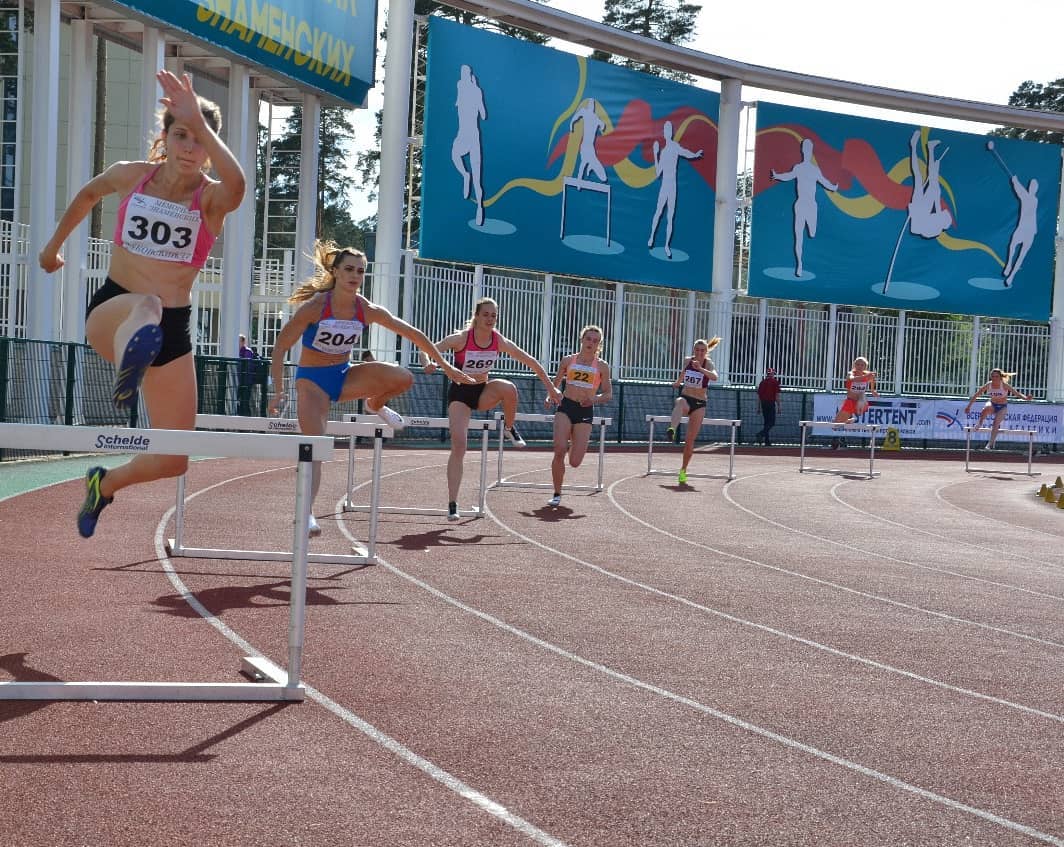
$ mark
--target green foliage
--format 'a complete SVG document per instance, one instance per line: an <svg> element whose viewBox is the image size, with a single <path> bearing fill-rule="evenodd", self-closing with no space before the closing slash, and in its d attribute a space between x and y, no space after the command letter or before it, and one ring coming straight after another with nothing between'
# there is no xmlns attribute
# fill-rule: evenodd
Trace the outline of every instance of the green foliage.
<svg viewBox="0 0 1064 847"><path fill-rule="evenodd" d="M696 19L702 7L682 0L606 0L603 20L604 24L662 42L674 45L683 45L694 37ZM692 82L693 78L689 74L664 68L597 50L592 55L592 59L616 64L645 73L681 82Z"/></svg>
<svg viewBox="0 0 1064 847"><path fill-rule="evenodd" d="M1022 83L1009 98L1008 105L1035 110L1064 113L1064 77L1042 85L1029 80ZM1043 142L1060 145L1064 143L1064 132L1006 127L993 130L990 134L996 136Z"/></svg>

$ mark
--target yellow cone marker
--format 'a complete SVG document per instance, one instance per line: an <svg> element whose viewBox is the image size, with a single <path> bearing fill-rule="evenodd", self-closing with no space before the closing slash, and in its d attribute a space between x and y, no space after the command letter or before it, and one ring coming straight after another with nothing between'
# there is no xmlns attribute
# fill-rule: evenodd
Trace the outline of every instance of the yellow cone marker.
<svg viewBox="0 0 1064 847"><path fill-rule="evenodd" d="M880 448L881 450L892 451L899 451L901 448L901 444L899 430L895 427L888 427L886 431L885 436Z"/></svg>

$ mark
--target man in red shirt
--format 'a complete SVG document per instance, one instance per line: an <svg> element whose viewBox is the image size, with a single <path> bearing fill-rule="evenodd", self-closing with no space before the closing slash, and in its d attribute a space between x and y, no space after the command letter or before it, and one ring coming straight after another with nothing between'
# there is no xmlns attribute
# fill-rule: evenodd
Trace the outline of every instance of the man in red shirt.
<svg viewBox="0 0 1064 847"><path fill-rule="evenodd" d="M775 425L777 412L781 410L781 384L775 376L774 368L767 368L765 377L758 385L756 390L760 402L764 425L762 430L758 432L756 437L763 440L765 446L770 446L770 429Z"/></svg>

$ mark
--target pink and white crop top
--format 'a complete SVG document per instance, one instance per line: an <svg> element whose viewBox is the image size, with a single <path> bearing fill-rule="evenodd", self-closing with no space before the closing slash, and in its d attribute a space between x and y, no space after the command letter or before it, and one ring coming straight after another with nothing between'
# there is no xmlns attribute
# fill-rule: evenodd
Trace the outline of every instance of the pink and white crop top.
<svg viewBox="0 0 1064 847"><path fill-rule="evenodd" d="M455 367L467 374L474 375L486 375L495 364L500 354L499 345L499 334L493 329L491 339L487 347L480 347L476 342L474 329L470 328L467 333L463 347L454 353Z"/></svg>
<svg viewBox="0 0 1064 847"><path fill-rule="evenodd" d="M115 244L138 256L202 268L217 237L208 230L202 218L200 202L202 193L207 181L203 180L195 192L188 208L174 202L140 193L159 170L160 165L148 173L119 204L114 239Z"/></svg>

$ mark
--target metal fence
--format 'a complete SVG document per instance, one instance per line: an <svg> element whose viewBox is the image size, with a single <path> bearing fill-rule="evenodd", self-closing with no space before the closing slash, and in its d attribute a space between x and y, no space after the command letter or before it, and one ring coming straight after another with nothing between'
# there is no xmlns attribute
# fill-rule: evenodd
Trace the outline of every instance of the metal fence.
<svg viewBox="0 0 1064 847"><path fill-rule="evenodd" d="M605 356L618 380L672 382L696 338L709 336L711 326L725 339L713 356L722 375L721 385L753 387L771 365L786 388L807 391L838 390L855 356L867 356L883 393L933 397L967 395L984 382L991 367L1017 371L1016 388L1042 399L1063 389L1047 385L1049 358L1049 324L963 316L929 315L843 306L758 300L736 291L732 296L422 261L407 257L402 283L400 316L436 340L466 325L476 300L487 295L500 302L499 330L553 371L561 357L576 349L581 327L595 323L605 331ZM294 256L258 263L252 278L250 344L265 356L270 353L280 327L293 311L286 299L294 284ZM26 226L0 221L0 335L24 339L28 232ZM218 355L223 263L212 257L193 288L194 343L197 354ZM85 270L87 297L103 282L111 248L109 241L90 240ZM60 291L77 291L69 283L77 268L60 271ZM394 361L395 350L374 349L377 358ZM405 343L400 357L404 365L416 360ZM519 375L523 370L504 359L501 367ZM372 298L374 282L372 266L365 289Z"/></svg>

